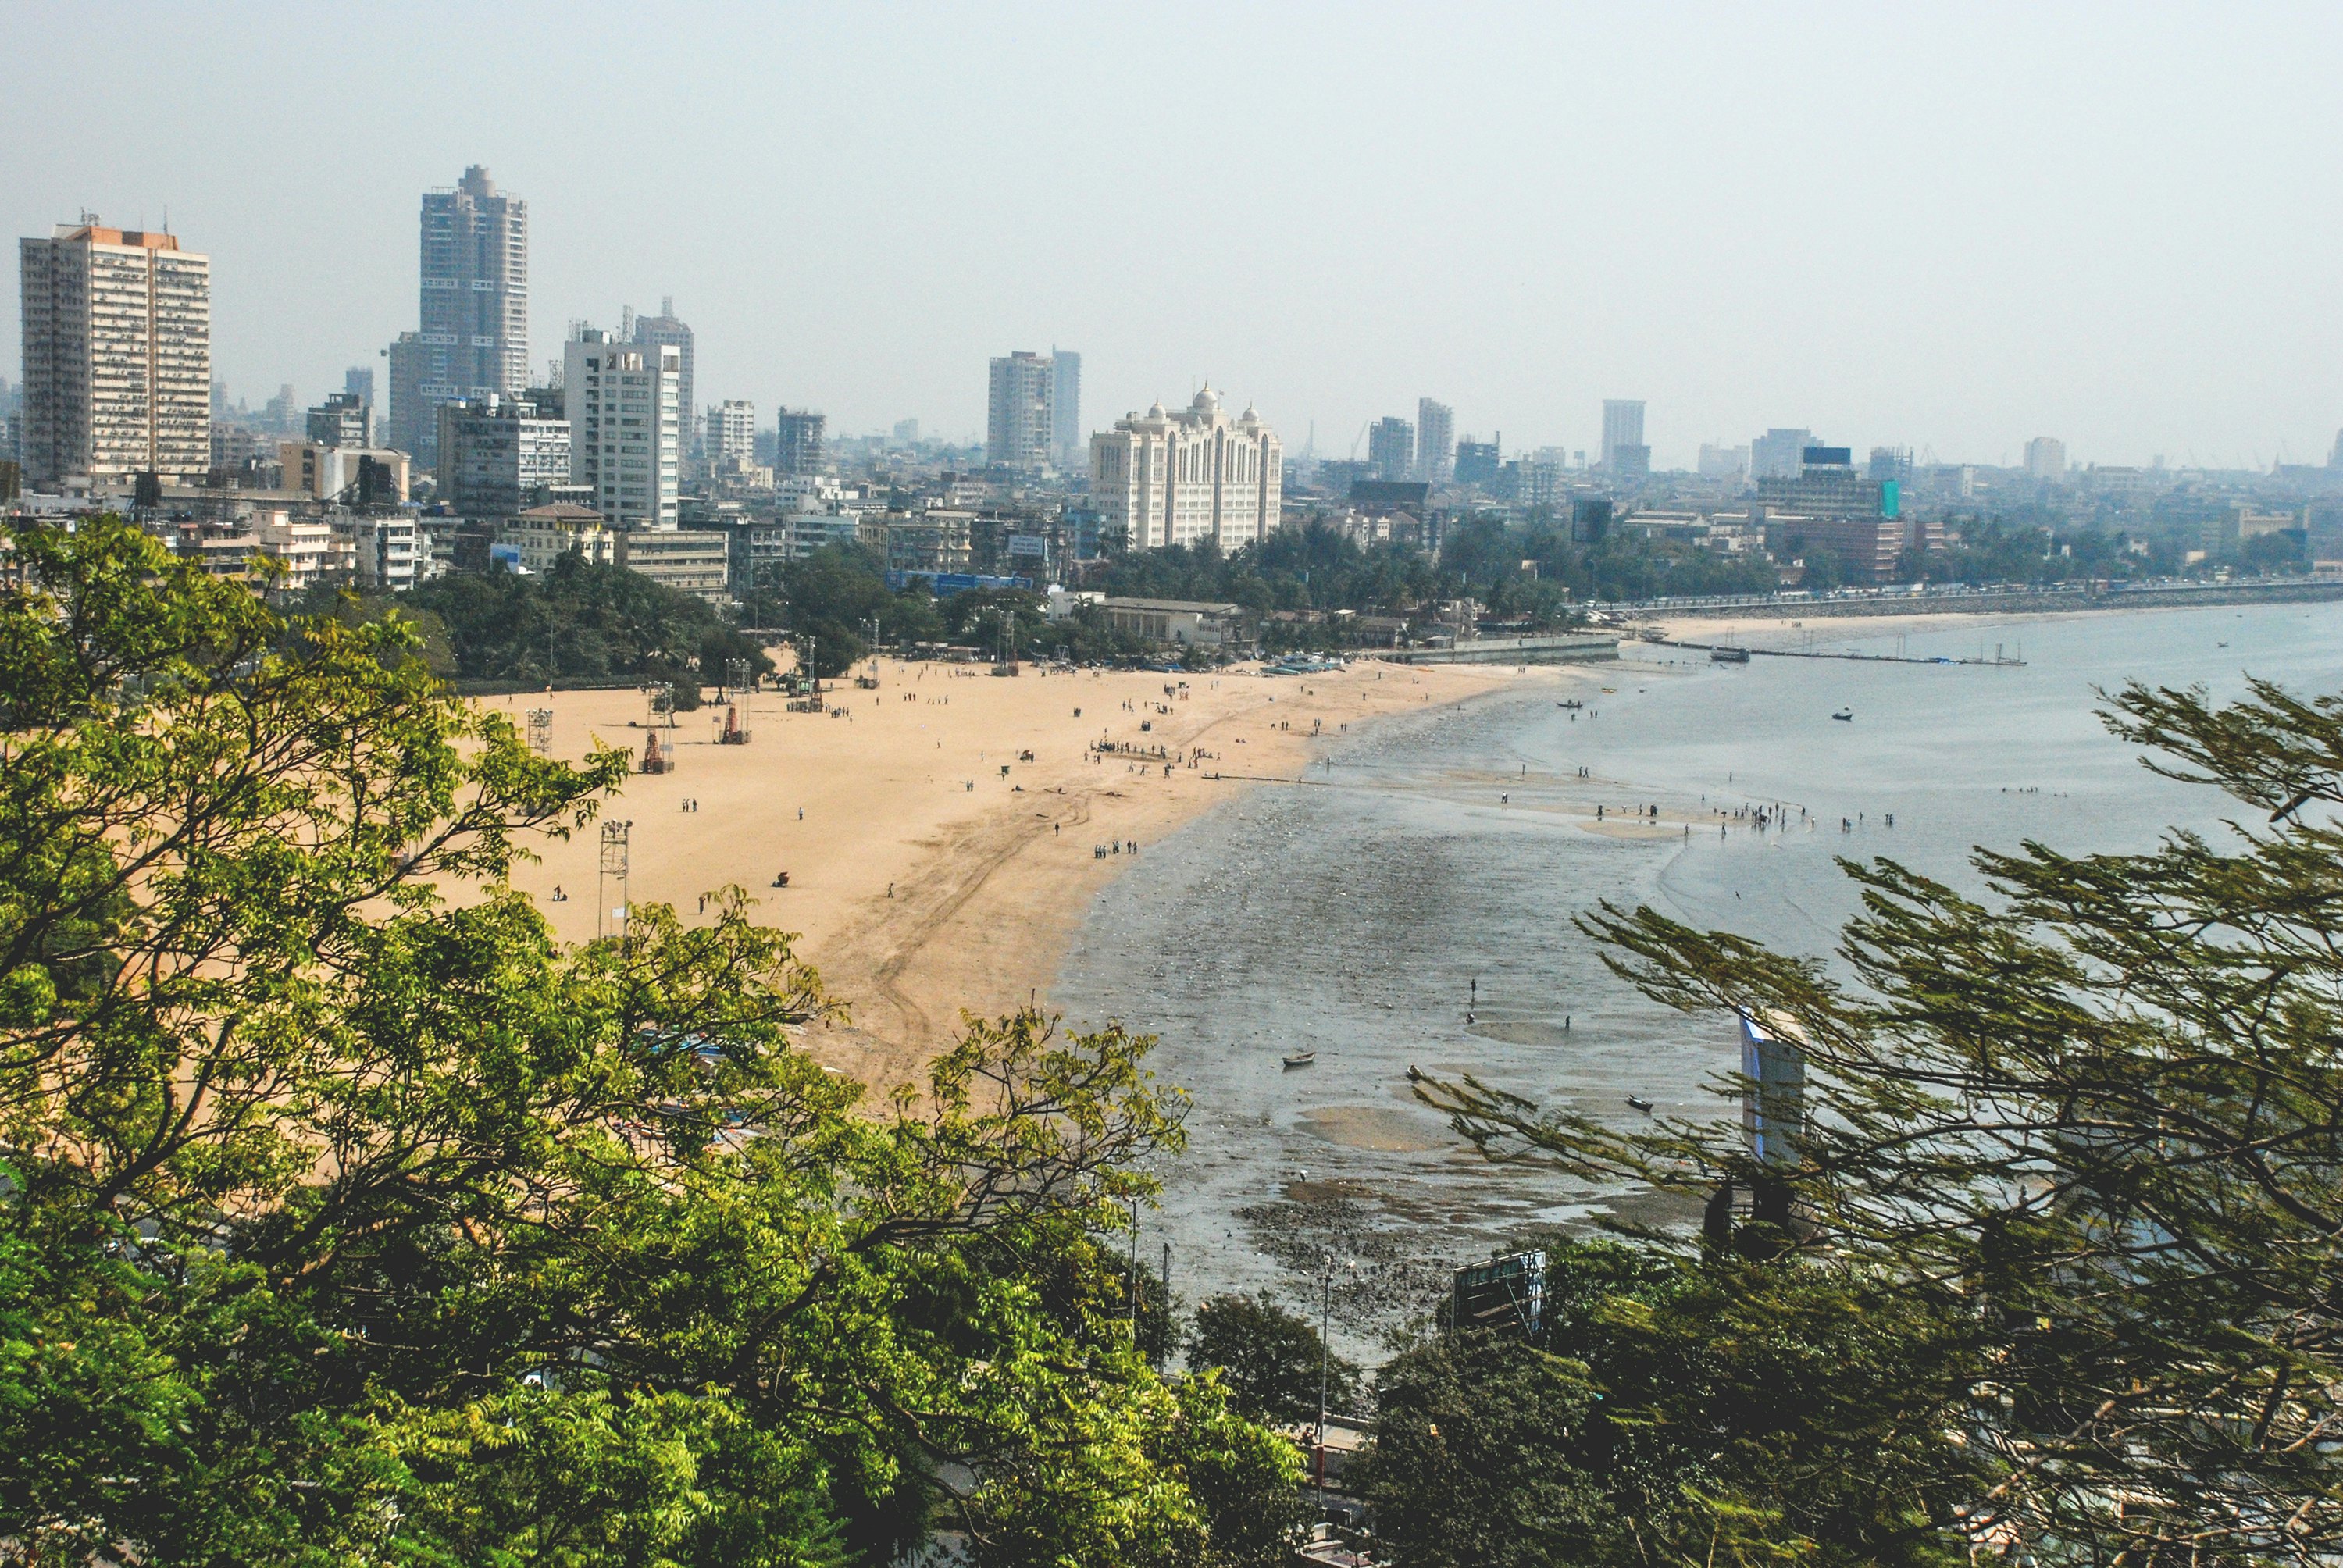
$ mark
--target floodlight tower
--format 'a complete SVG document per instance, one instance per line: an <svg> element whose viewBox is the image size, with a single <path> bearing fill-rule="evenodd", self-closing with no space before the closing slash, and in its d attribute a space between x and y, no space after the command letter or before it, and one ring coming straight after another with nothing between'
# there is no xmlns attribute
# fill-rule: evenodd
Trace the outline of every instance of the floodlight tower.
<svg viewBox="0 0 2343 1568"><path fill-rule="evenodd" d="M527 738L529 749L538 756L549 756L551 749L551 732L555 711L549 708L541 707L529 709L527 714Z"/></svg>
<svg viewBox="0 0 2343 1568"><path fill-rule="evenodd" d="M631 820L604 822L601 830L598 883L597 937L625 934L628 913L629 841ZM614 906L608 895L614 882L618 896ZM605 930L606 916L612 929Z"/></svg>

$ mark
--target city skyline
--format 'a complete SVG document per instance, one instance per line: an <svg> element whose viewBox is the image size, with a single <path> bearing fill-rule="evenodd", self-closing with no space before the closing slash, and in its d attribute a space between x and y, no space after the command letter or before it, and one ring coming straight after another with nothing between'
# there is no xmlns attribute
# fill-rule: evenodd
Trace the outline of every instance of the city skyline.
<svg viewBox="0 0 2343 1568"><path fill-rule="evenodd" d="M1040 12L997 30L970 18L900 16L872 26L817 11L767 24L675 17L646 29L593 9L559 29L530 11L482 14L480 47L422 68L423 35L391 17L356 17L350 47L296 70L290 34L136 6L98 15L35 5L18 14L27 85L0 111L18 162L0 200L19 235L42 234L86 207L124 228L169 222L215 264L215 374L245 397L292 381L310 401L414 323L414 196L478 163L531 203L532 366L558 352L561 320L670 293L700 339L695 402L823 407L837 433L882 429L908 417L951 440L981 434L985 410L968 367L1011 343L1083 345L1087 429L1212 382L1335 457L1367 422L1436 387L1463 430L1506 429L1510 446L1597 448L1599 403L1626 391L1647 400L1654 467L1691 468L1700 446L1796 425L1956 460L2018 466L2026 440L2056 433L2071 462L2255 467L2323 460L2343 416L2343 311L2328 272L2338 220L2305 199L2338 138L2312 65L2343 42L2343 18L2274 9L2250 29L2175 15L2134 27L2104 10L1966 25L1956 13L1810 9L1794 25L1701 7L1656 16L1489 12L1356 41L1355 73L1311 73L1332 13L1272 13L1248 56L1153 76L1120 59L1135 23ZM1211 106L1209 142L1246 149L1266 176L1185 222L1183 286L1212 311L1128 312L1121 297L1165 243L1139 205L1110 200L1111 169L1185 123L1190 104ZM790 146L790 201L679 167L627 127L600 128L561 111L580 92L650 68L700 81L673 128L750 150ZM979 178L959 112L993 74L1026 55L1074 92L1046 167ZM65 107L72 59L99 55L126 93L165 97L192 62L225 101L270 99L269 122L208 116L166 143ZM277 175L293 128L352 116L367 128L357 175L287 204ZM1409 221L1372 247L1327 248L1367 188L1422 190ZM886 68L912 106L881 130L844 111L857 82ZM1342 102L1403 85L1410 106L1388 128L1357 130ZM2244 90L2289 103L2286 116L2226 115L2217 106ZM1434 302L1403 322L1362 307L1397 289ZM1754 124L1740 107L1771 86L1796 100ZM1894 106L1872 135L1845 136L1845 117ZM1610 63L1596 81L1559 63L1592 55ZM894 208L867 194L891 186L921 193ZM777 73L779 93L729 90ZM1674 125L1628 110L1664 100ZM2276 221L2282 244L2240 243ZM21 363L13 319L0 362Z"/></svg>

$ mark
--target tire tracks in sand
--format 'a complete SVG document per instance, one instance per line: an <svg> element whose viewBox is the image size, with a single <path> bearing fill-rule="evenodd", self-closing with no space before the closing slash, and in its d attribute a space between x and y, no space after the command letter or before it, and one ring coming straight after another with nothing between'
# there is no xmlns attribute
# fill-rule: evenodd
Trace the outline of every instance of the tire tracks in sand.
<svg viewBox="0 0 2343 1568"><path fill-rule="evenodd" d="M1041 826L1080 826L1091 820L1094 788L1066 790L1071 812L1023 814L972 823L930 850L926 861L952 869L948 875L935 876L914 870L909 917L880 908L840 937L840 946L850 951L861 945L882 947L886 955L869 972L871 990L893 1013L893 1027L882 1032L866 1021L856 1027L883 1044L919 1051L922 1060L941 1043L934 1038L934 1020L904 986L905 974L945 928L984 891L998 873L1025 849L1041 840Z"/></svg>

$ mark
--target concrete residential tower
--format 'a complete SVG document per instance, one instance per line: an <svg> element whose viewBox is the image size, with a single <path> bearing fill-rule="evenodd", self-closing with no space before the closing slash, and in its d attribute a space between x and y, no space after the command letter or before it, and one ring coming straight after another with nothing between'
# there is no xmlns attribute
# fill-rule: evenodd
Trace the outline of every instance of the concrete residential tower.
<svg viewBox="0 0 2343 1568"><path fill-rule="evenodd" d="M1208 387L1198 393L1190 408L1174 415L1157 403L1143 416L1134 412L1091 439L1091 488L1103 529L1122 528L1132 549L1212 540L1225 553L1262 538L1280 524L1282 510L1282 444L1250 406L1233 421L1222 412L1219 396Z"/></svg>
<svg viewBox="0 0 2343 1568"><path fill-rule="evenodd" d="M673 297L666 297L659 316L635 317L626 337L635 344L647 347L673 347L679 351L681 407L687 425L696 424L698 405L693 401L695 340L692 329L673 313ZM691 457L699 448L696 428L684 431L685 457Z"/></svg>
<svg viewBox="0 0 2343 1568"><path fill-rule="evenodd" d="M680 353L676 347L620 343L600 329L583 327L565 347L564 401L570 431L570 479L594 488L593 507L610 526L624 529L673 529L678 527L680 482Z"/></svg>
<svg viewBox="0 0 2343 1568"><path fill-rule="evenodd" d="M1086 444L1081 422L1081 355L1053 348L1051 362L1052 368L1051 399L1054 457L1060 466L1071 470L1084 461Z"/></svg>
<svg viewBox="0 0 2343 1568"><path fill-rule="evenodd" d="M389 347L388 444L412 454L425 468L437 464L437 404L514 394L526 386L528 372L528 214L526 202L499 191L483 166L472 166L453 189L427 192L422 198L420 230L420 331L403 335Z"/></svg>
<svg viewBox="0 0 2343 1568"><path fill-rule="evenodd" d="M1056 373L1053 357L1020 351L990 361L987 440L987 463L1024 472L1035 472L1051 466L1058 428L1055 411Z"/></svg>
<svg viewBox="0 0 2343 1568"><path fill-rule="evenodd" d="M24 404L21 453L28 485L48 488L70 475L120 481L150 471L171 482L200 480L209 468L210 339L208 257L180 249L176 237L166 233L106 228L92 218L21 242Z"/></svg>
<svg viewBox="0 0 2343 1568"><path fill-rule="evenodd" d="M1439 486L1447 483L1452 474L1455 446L1453 407L1429 398L1420 398L1416 431L1415 477Z"/></svg>
<svg viewBox="0 0 2343 1568"><path fill-rule="evenodd" d="M1644 404L1643 400L1614 399L1603 403L1602 451L1604 467L1614 475L1640 476L1649 473L1649 448L1644 437Z"/></svg>

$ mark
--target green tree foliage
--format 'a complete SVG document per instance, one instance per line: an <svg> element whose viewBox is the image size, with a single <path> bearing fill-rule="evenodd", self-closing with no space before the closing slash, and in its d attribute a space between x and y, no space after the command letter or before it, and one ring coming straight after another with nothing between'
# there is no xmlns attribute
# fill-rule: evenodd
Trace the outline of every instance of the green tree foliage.
<svg viewBox="0 0 2343 1568"><path fill-rule="evenodd" d="M881 645L941 640L945 630L928 595L920 591L892 592L885 586L883 563L870 552L857 546L828 546L801 561L785 563L749 598L746 610L754 624L787 627L795 636L814 638L816 671L825 678L839 677L869 653L874 625Z"/></svg>
<svg viewBox="0 0 2343 1568"><path fill-rule="evenodd" d="M2092 526L2060 527L2061 520L2028 509L2010 516L1997 516L1957 526L1958 541L1939 552L1906 551L1899 558L1899 572L1906 580L1976 584L2025 583L2047 585L2093 578L2126 578L2133 575L2137 562L2127 552L2127 538Z"/></svg>
<svg viewBox="0 0 2343 1568"><path fill-rule="evenodd" d="M469 680L539 682L550 679L635 678L684 685L723 682L730 659L747 659L757 675L771 674L773 667L759 644L742 635L704 601L618 567L590 564L574 554L563 556L547 574L527 577L501 572L448 575L430 579L400 598L406 614L432 617L445 627L458 677ZM333 613L334 590L325 588L297 605L298 612L311 616ZM383 606L367 599L363 613L378 617Z"/></svg>
<svg viewBox="0 0 2343 1568"><path fill-rule="evenodd" d="M1305 1320L1283 1309L1263 1293L1258 1297L1219 1295L1205 1301L1195 1311L1186 1347L1192 1367L1217 1370L1234 1408L1251 1418L1279 1424L1315 1422L1319 1409L1322 1341L1317 1329ZM1355 1412L1361 1406L1358 1368L1336 1354L1327 1360L1327 1403L1332 1411Z"/></svg>
<svg viewBox="0 0 2343 1568"><path fill-rule="evenodd" d="M1114 1030L1068 1038L1035 1012L970 1023L920 1092L875 1106L793 1046L795 1030L836 1010L813 972L728 889L705 923L640 905L624 939L564 949L505 877L530 835L582 829L626 769L616 752L572 766L533 756L504 719L452 699L431 678L402 618L285 620L111 520L9 533L23 575L0 608L0 1536L25 1561L639 1564L890 1563L942 1515L968 1530L984 1563L1255 1562L1253 1525L1228 1510L1292 1477L1292 1456L1205 1399L1168 1390L1131 1345L1109 1233L1149 1191L1131 1161L1179 1147L1175 1101L1141 1066L1147 1042Z"/></svg>
<svg viewBox="0 0 2343 1568"><path fill-rule="evenodd" d="M1107 590L1117 595L1238 603L1259 613L1273 610L1341 609L1376 613L1396 611L1437 595L1440 582L1434 564L1419 551L1386 544L1364 548L1321 523L1282 528L1225 558L1212 543L1170 547L1126 555L1116 559L1107 577Z"/></svg>
<svg viewBox="0 0 2343 1568"><path fill-rule="evenodd" d="M1493 518L1469 518L1453 527L1442 549L1442 566L1455 578L1456 591L1469 591L1500 614L1534 612L1539 598L1560 592L1579 604L1732 593L1771 593L1778 584L1773 563L1751 555L1734 556L1692 545L1649 538L1630 529L1617 528L1600 541L1584 544L1572 541L1567 521L1539 516L1523 524L1506 525ZM1535 576L1523 572L1523 561L1535 562Z"/></svg>
<svg viewBox="0 0 2343 1568"><path fill-rule="evenodd" d="M1946 1399L1939 1356L1964 1347L1937 1322L1857 1299L1847 1280L1832 1270L1725 1257L1702 1259L1558 1236L1542 1239L1548 1256L1542 1342L1478 1331L1444 1338L1401 1355L1379 1374L1377 1433L1359 1482L1402 1564L1765 1562L1783 1555L1814 1563L1950 1564L1965 1560L1966 1544L1941 1525L1944 1515L1984 1489L1982 1473L1942 1436L1966 1403Z"/></svg>
<svg viewBox="0 0 2343 1568"><path fill-rule="evenodd" d="M2164 772L2224 790L2241 815L2219 840L2177 831L2147 852L2074 857L2039 844L1973 857L1986 890L1973 897L1889 860L1848 865L1865 910L1843 932L1840 975L1724 932L1694 931L1653 910L1604 909L1585 923L1617 951L1614 966L1656 999L1688 1010L1725 1009L1770 1020L1807 1051L1810 1117L1786 1166L1755 1169L1732 1121L1613 1131L1590 1117L1537 1108L1473 1081L1421 1083L1421 1093L1493 1149L1552 1160L1563 1169L1705 1196L1719 1181L1776 1181L1792 1220L1745 1251L1779 1255L1746 1280L1749 1312L1798 1301L1818 1273L1845 1292L1847 1317L1920 1324L1933 1345L1900 1401L1919 1433L1941 1432L1945 1461L1978 1466L1975 1485L1920 1493L1936 1526L2006 1557L2114 1563L2327 1562L2343 1546L2343 1435L2335 1391L2343 1385L2343 1065L2335 1053L2343 963L2343 697L2306 699L2258 681L2239 702L2217 707L2201 691L2129 687L2113 700L2107 721ZM1847 1419L1835 1402L1811 1425Z"/></svg>

